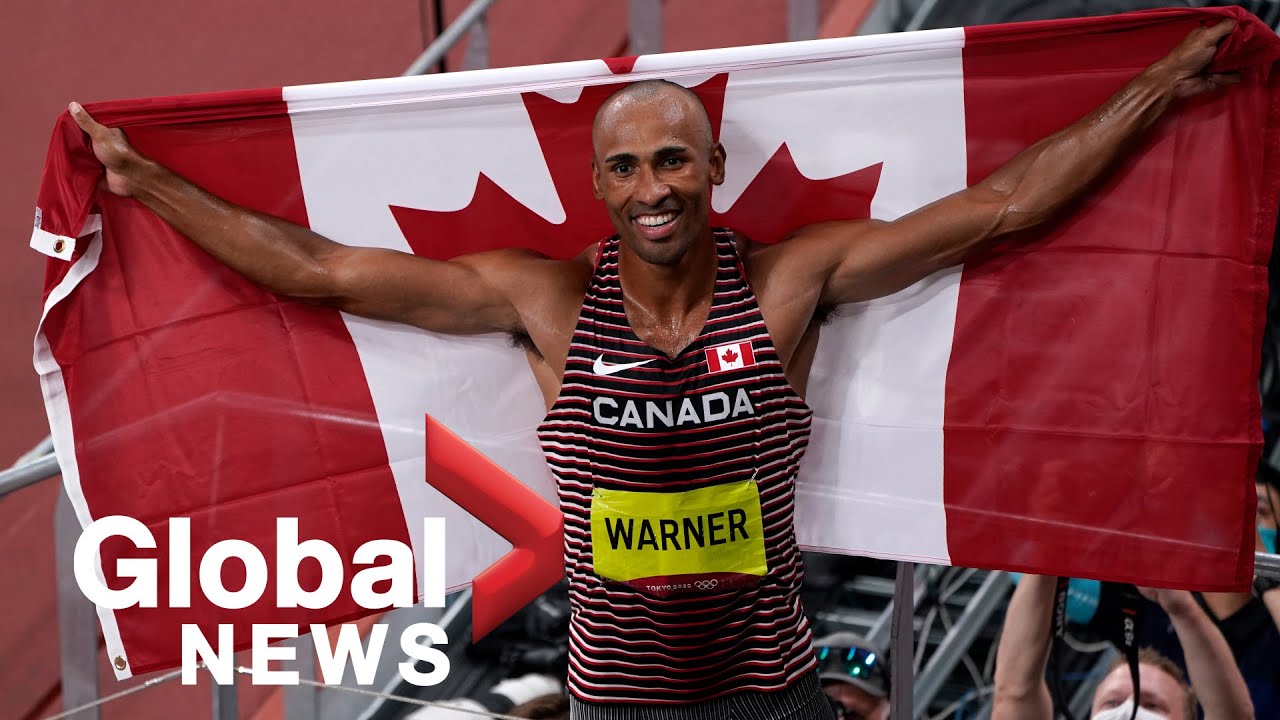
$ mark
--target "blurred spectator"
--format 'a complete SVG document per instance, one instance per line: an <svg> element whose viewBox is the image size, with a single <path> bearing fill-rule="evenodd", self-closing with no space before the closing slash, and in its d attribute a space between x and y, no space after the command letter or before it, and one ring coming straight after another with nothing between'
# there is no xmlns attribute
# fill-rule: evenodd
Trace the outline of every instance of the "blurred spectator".
<svg viewBox="0 0 1280 720"><path fill-rule="evenodd" d="M562 693L557 693L550 695L545 695L533 699L526 703L512 708L508 715L535 720L569 720L569 696Z"/></svg>
<svg viewBox="0 0 1280 720"><path fill-rule="evenodd" d="M1139 664L1141 691L1143 698L1143 710L1173 719L1185 717L1189 720L1196 717L1197 704L1194 692L1188 683L1184 671L1172 661L1151 648L1142 648L1139 653ZM1118 657L1109 668L1095 691L1091 712L1110 711L1124 720L1129 720L1132 704L1125 705L1133 696L1131 676L1126 657ZM1123 708L1122 712L1115 712L1114 708Z"/></svg>
<svg viewBox="0 0 1280 720"><path fill-rule="evenodd" d="M1280 589L1276 582L1260 578L1254 584L1253 593L1205 593L1200 596L1204 608L1217 625L1228 645L1249 690L1257 718L1280 718ZM1256 550L1260 552L1274 551L1274 534L1276 501L1280 496L1275 484L1279 475L1264 463L1260 468L1257 480ZM1185 665L1182 651L1170 621L1158 615L1149 619L1140 636L1144 643L1150 643L1180 665Z"/></svg>
<svg viewBox="0 0 1280 720"><path fill-rule="evenodd" d="M881 649L857 634L845 632L833 634L815 641L820 679L825 693L832 702L838 718L849 720L887 720L889 711L889 686L885 653Z"/></svg>
<svg viewBox="0 0 1280 720"><path fill-rule="evenodd" d="M546 675L531 674L508 679L496 684L485 696L474 698L456 698L416 710L406 716L406 720L475 720L477 713L489 712L508 713L522 704L551 695L560 695L563 691L561 684L556 678ZM559 716L553 715L530 715L526 717L554 718ZM568 718L567 712L563 717Z"/></svg>
<svg viewBox="0 0 1280 720"><path fill-rule="evenodd" d="M1095 691L1089 715L1095 720L1129 720L1135 702L1139 707L1138 720L1194 720L1197 698L1209 720L1246 720L1254 717L1246 686L1231 656L1231 652L1221 633L1188 592L1171 590L1143 590L1143 594L1167 612L1187 660L1189 688L1175 665L1149 650L1140 657L1140 697L1135 698L1128 668L1123 662L1109 672ZM1025 576L1013 594L998 647L992 720L1051 720L1054 710L1044 676L1051 645L1051 615L1056 583L1053 577Z"/></svg>
<svg viewBox="0 0 1280 720"><path fill-rule="evenodd" d="M1259 533L1259 551L1276 554L1277 512L1280 508L1280 473L1270 467L1265 461L1260 468L1255 485L1258 497L1256 513L1256 523Z"/></svg>
<svg viewBox="0 0 1280 720"><path fill-rule="evenodd" d="M1258 496L1256 523L1258 530L1257 551L1277 554L1277 515L1280 511L1280 473L1271 468L1269 464L1264 463L1256 485ZM1254 594L1264 605L1272 621L1269 635L1274 638L1271 650L1264 657L1273 672L1272 679L1276 686L1280 689L1280 583L1273 579L1257 578L1254 585ZM1274 706L1275 717L1280 717L1280 697Z"/></svg>

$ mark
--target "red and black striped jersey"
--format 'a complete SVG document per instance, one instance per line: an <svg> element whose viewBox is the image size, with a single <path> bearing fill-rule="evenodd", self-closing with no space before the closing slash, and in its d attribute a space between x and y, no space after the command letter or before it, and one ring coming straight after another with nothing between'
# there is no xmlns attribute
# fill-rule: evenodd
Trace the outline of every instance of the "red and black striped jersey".
<svg viewBox="0 0 1280 720"><path fill-rule="evenodd" d="M537 432L557 485L565 522L565 553L571 604L569 687L580 700L617 703L694 703L745 691L777 691L814 669L810 630L799 599L803 570L793 528L795 477L809 438L812 412L788 383L738 255L732 231L715 230L718 265L713 300L702 334L672 359L635 336L625 315L619 272L619 237L608 238L602 245L568 355L560 394Z"/></svg>

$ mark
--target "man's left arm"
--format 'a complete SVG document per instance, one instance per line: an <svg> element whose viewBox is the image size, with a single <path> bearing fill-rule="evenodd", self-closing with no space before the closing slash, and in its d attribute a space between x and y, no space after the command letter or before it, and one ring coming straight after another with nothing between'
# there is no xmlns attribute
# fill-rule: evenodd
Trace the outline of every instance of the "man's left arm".
<svg viewBox="0 0 1280 720"><path fill-rule="evenodd" d="M1077 122L1027 148L980 183L935 202L893 222L857 221L824 223L801 229L787 245L818 262L825 279L821 302L831 304L868 300L896 292L939 270L962 262L969 254L1000 237L1038 225L1051 218L1099 178L1167 109L1173 101L1215 89L1237 79L1234 75L1204 73L1221 40L1235 27L1230 20L1193 30L1174 50L1138 75L1103 104Z"/></svg>
<svg viewBox="0 0 1280 720"><path fill-rule="evenodd" d="M1272 620L1278 629L1280 629L1280 587L1269 589L1261 593L1260 598Z"/></svg>
<svg viewBox="0 0 1280 720"><path fill-rule="evenodd" d="M1187 591L1145 588L1138 588L1144 596L1160 605L1169 617L1183 651L1190 683L1208 720L1253 720L1255 715L1248 689L1229 646L1218 628Z"/></svg>
<svg viewBox="0 0 1280 720"><path fill-rule="evenodd" d="M1263 604L1276 627L1280 630L1280 586L1276 586L1271 582L1255 579L1254 592ZM1255 535L1255 552L1267 553L1270 549L1264 544L1260 530ZM1271 499L1267 497L1259 497L1259 506Z"/></svg>

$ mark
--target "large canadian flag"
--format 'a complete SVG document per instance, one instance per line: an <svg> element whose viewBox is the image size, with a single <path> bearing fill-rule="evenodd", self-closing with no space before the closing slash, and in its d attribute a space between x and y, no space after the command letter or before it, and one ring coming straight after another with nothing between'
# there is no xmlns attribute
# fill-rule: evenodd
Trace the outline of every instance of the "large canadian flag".
<svg viewBox="0 0 1280 720"><path fill-rule="evenodd" d="M612 231L589 183L590 121L601 100L624 82L662 76L691 87L704 101L728 157L728 178L713 194L714 221L770 243L807 222L864 217L890 220L979 180L1023 148L1084 115L1200 24L1230 15L1239 22L1213 66L1242 72L1240 85L1177 105L1109 176L1060 221L969 265L944 271L889 298L845 307L823 333L807 398L817 417L799 483L798 534L810 549L1201 589L1241 589L1252 575L1252 474L1260 442L1257 378L1268 260L1279 189L1275 34L1242 11L1176 12L863 37L475 72L100 104L89 108L105 124L123 127L140 150L220 196L309 227L337 241L443 258L515 244L567 258ZM302 536L328 539L346 559L367 539L392 538L421 547L422 517L447 518L447 584L462 587L511 547L432 486L424 462L424 417L429 414L552 503L554 485L533 436L544 409L523 355L500 336L448 338L275 297L220 265L136 202L105 194L86 140L65 115L58 120L40 190L33 245L50 256L35 354L64 483L83 524L110 514L138 517L152 528L161 547L139 551L123 539L104 546L100 570L114 588L125 585L114 564L121 557L160 557L160 609L99 610L110 654L125 659L120 677L177 664L181 623L234 623L242 647L254 622L339 622L364 613L347 592L323 610L276 610L273 581L260 602L242 611L219 610L194 591L189 610L167 607L166 519L192 517L192 556L224 538L246 539L274 558L276 516L299 516ZM223 572L230 589L244 580L233 562Z"/></svg>

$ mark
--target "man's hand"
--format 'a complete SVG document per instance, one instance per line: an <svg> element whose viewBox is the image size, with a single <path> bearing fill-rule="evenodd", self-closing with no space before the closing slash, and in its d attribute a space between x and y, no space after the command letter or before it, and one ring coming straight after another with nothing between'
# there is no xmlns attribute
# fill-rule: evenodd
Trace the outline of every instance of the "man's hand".
<svg viewBox="0 0 1280 720"><path fill-rule="evenodd" d="M71 102L68 108L71 117L90 138L95 156L103 165L106 171L106 185L109 191L117 195L128 197L134 195L134 188L129 179L130 171L144 163L146 159L132 147L122 130L104 126L93 119L79 103Z"/></svg>
<svg viewBox="0 0 1280 720"><path fill-rule="evenodd" d="M498 250L440 262L396 251L342 245L296 224L230 203L200 188L134 149L121 129L103 126L74 101L68 108L73 120L90 138L95 157L105 168L107 189L117 195L135 198L206 252L255 283L276 294L331 306L354 315L408 324L434 332L456 334L515 332L528 334L560 377L590 270L582 261L558 262L521 249ZM538 327L525 331L517 300L539 314Z"/></svg>
<svg viewBox="0 0 1280 720"><path fill-rule="evenodd" d="M1111 98L1077 122L1027 148L984 180L889 223L863 221L824 223L803 229L777 252L819 258L820 303L839 304L869 300L896 292L939 270L960 263L996 239L1040 225L1055 216L1096 181L1175 101L1240 81L1237 73L1205 73L1221 42L1235 27L1234 21L1223 20L1210 27L1197 27L1164 57L1142 71ZM804 277L808 265L789 272Z"/></svg>
<svg viewBox="0 0 1280 720"><path fill-rule="evenodd" d="M1181 99L1217 89L1240 81L1239 73L1205 73L1204 71L1216 53L1220 42L1235 28L1235 21L1225 20L1209 27L1199 27L1186 36L1183 41L1162 59L1151 66L1144 73L1151 78L1172 88L1173 97Z"/></svg>
<svg viewBox="0 0 1280 720"><path fill-rule="evenodd" d="M1225 720L1253 720L1254 714L1249 692L1228 645L1220 630L1196 602L1190 592L1179 590L1138 588L1145 597L1159 604L1168 615L1185 656L1187 670L1191 685L1204 711L1204 717Z"/></svg>
<svg viewBox="0 0 1280 720"><path fill-rule="evenodd" d="M1170 616L1184 614L1197 607L1194 599L1190 592L1183 590L1138 587L1139 591L1144 597L1160 606Z"/></svg>

